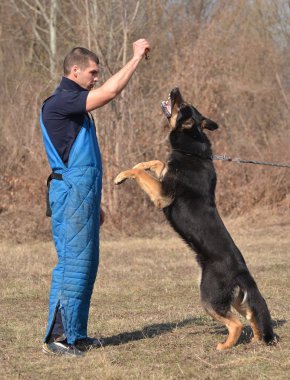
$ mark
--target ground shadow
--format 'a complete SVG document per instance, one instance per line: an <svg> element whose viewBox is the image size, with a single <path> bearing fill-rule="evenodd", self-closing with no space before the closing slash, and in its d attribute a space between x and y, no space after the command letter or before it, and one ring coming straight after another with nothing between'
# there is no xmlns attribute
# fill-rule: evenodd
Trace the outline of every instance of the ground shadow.
<svg viewBox="0 0 290 380"><path fill-rule="evenodd" d="M160 335L165 334L174 330L188 326L192 325L199 326L208 326L208 320L200 317L194 318L189 318L179 322L163 323L146 326L142 329L129 332L124 332L113 336L101 338L103 342L102 346L108 346L113 345L115 346L125 344L127 343L144 339L150 339ZM246 343L250 342L253 335L252 330L250 326L245 326L237 345ZM217 325L213 327L211 334L225 335L229 334L228 333L227 329L223 326ZM288 321L284 320L273 320L272 322L274 329L278 327L282 326Z"/></svg>
<svg viewBox="0 0 290 380"><path fill-rule="evenodd" d="M114 345L120 345L128 343L133 341L137 341L143 339L149 339L166 333L171 332L176 329L191 325L202 325L206 324L206 321L203 321L202 318L189 318L180 322L164 323L158 324L154 324L144 327L143 329L130 332L125 332L109 337L102 338L103 342L103 346Z"/></svg>

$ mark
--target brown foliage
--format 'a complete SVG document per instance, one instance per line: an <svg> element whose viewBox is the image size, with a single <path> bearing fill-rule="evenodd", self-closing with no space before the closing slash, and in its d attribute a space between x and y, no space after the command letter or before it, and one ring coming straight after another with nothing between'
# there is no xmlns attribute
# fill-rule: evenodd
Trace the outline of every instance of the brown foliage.
<svg viewBox="0 0 290 380"><path fill-rule="evenodd" d="M59 79L63 57L72 46L81 45L91 48L98 54L102 63L102 82L118 69L130 58L132 41L144 35L150 42L152 47L149 61L143 62L122 94L110 104L94 112L104 165L104 179L103 202L108 217L107 230L115 232L134 233L145 228L152 219L160 223L163 219L137 187L131 184L115 189L112 178L121 170L146 159L166 159L167 149L165 123L159 105L172 87L178 85L185 97L199 108L201 112L219 123L220 129L210 135L215 153L263 161L290 162L288 146L289 136L288 122L290 114L289 49L290 36L289 25L290 11L288 2L260 1L215 1L211 0L187 1L82 1L77 4L70 0L58 2L56 24L50 19L50 2L31 0L5 0L0 4L1 24L1 47L0 54L2 81L0 111L1 115L0 134L1 171L0 235L34 236L42 231L48 233L48 222L44 220L45 199L44 194L46 177L49 173L38 124L39 111L42 100L52 91ZM289 170L218 162L216 166L218 173L217 200L222 213L244 214L257 205L266 205L274 209L280 207L289 210ZM52 29L56 35L55 47ZM145 215L149 206L151 215Z"/></svg>

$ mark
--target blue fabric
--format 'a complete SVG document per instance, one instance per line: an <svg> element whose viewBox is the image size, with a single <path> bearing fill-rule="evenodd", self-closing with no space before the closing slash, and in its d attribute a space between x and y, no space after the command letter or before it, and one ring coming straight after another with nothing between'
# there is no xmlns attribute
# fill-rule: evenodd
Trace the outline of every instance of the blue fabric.
<svg viewBox="0 0 290 380"><path fill-rule="evenodd" d="M52 214L51 222L52 226L52 233L59 261L53 271L49 304L48 324L44 341L49 337L57 308L61 311L62 322L68 343L73 344L76 340L86 338L90 301L97 272L99 260L99 234L100 208L102 181L102 171L101 158L93 122L86 116L82 127L71 149L67 167L63 162L51 141L43 122L41 113L40 122L45 147L51 168L54 172L62 174L64 180L52 180L50 186L49 197Z"/></svg>

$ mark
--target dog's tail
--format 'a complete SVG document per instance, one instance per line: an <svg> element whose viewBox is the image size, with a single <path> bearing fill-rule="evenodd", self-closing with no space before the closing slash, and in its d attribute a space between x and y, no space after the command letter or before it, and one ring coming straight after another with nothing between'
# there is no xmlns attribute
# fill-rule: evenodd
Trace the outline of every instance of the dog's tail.
<svg viewBox="0 0 290 380"><path fill-rule="evenodd" d="M267 345L275 345L277 342L279 337L275 334L272 327L272 323L270 313L267 305L265 301L258 288L256 283L249 273L246 279L244 277L242 281L239 281L241 289L244 291L244 298L242 302L247 302L249 308L253 316L254 321L257 326L262 338Z"/></svg>

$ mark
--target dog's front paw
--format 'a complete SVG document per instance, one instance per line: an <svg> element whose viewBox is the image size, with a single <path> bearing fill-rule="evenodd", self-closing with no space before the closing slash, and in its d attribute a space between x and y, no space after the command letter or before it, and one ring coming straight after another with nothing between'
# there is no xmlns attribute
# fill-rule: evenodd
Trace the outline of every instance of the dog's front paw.
<svg viewBox="0 0 290 380"><path fill-rule="evenodd" d="M223 351L229 348L229 346L224 343L219 343L216 348L218 351Z"/></svg>
<svg viewBox="0 0 290 380"><path fill-rule="evenodd" d="M145 164L147 163L142 162L137 164L132 168L135 169L147 170L150 168Z"/></svg>
<svg viewBox="0 0 290 380"><path fill-rule="evenodd" d="M127 180L128 177L125 174L125 172L122 172L118 174L114 181L114 184L117 185L121 184L122 183Z"/></svg>

